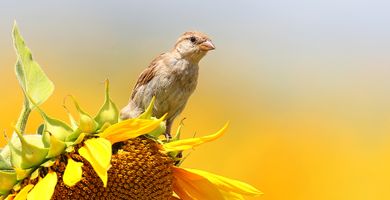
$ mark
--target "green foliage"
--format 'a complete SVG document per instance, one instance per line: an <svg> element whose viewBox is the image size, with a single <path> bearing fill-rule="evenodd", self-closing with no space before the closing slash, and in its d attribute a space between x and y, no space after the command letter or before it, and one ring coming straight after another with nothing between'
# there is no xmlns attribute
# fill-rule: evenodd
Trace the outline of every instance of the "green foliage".
<svg viewBox="0 0 390 200"><path fill-rule="evenodd" d="M17 183L16 174L14 171L8 170L0 170L0 195L4 195L8 194L8 191L12 189L15 184Z"/></svg>
<svg viewBox="0 0 390 200"><path fill-rule="evenodd" d="M109 81L106 79L105 92L105 100L95 117L92 117L81 108L75 98L71 96L79 116L79 120L77 122L67 109L71 125L47 115L40 107L51 95L54 90L54 85L34 59L30 50L26 45L15 22L13 29L13 40L17 56L16 69L15 67L16 75L24 95L24 102L22 111L15 127L15 132L4 148L0 149L0 199L4 198L12 188L20 188L21 180L29 176L36 177L39 172L40 167L49 167L55 162L56 157L66 152L70 152L74 151L74 145L81 143L85 138L101 132L108 127L119 122L119 112L117 107L111 99L109 92ZM38 128L35 134L24 134L29 115L35 109L38 111L44 121ZM142 116L152 119L150 107L149 111Z"/></svg>
<svg viewBox="0 0 390 200"><path fill-rule="evenodd" d="M109 90L109 80L106 80L105 83L105 101L103 105L100 109L98 113L95 117L94 119L99 125L98 129L101 129L104 125L106 123L110 124L108 125L116 124L118 121L119 116L119 112L117 107L111 99L110 97Z"/></svg>
<svg viewBox="0 0 390 200"><path fill-rule="evenodd" d="M34 106L31 100L35 102L38 105L40 105L50 97L54 90L54 84L49 79L43 71L38 63L34 60L30 50L26 45L15 22L13 29L13 41L17 56L17 61L15 70L17 78L22 89L24 94L24 104L22 112L17 123L17 129L22 132L24 132L27 120L30 113Z"/></svg>

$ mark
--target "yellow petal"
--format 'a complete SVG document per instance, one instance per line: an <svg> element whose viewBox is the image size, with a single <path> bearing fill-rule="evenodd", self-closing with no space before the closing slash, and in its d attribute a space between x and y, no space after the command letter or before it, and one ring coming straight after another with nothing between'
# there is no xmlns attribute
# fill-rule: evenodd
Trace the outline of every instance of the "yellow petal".
<svg viewBox="0 0 390 200"><path fill-rule="evenodd" d="M111 142L103 138L93 138L86 141L85 140L85 145L78 150L79 154L87 160L91 165L94 169L97 174L101 179L103 181L104 187L106 187L108 178L107 172L110 167L111 157L112 153Z"/></svg>
<svg viewBox="0 0 390 200"><path fill-rule="evenodd" d="M27 185L22 189L20 190L22 191L19 191L13 200L26 200L28 193L34 186L33 184L29 184Z"/></svg>
<svg viewBox="0 0 390 200"><path fill-rule="evenodd" d="M55 187L57 183L57 174L54 172L50 172L42 179L41 179L29 193L27 196L27 200L50 200L54 192Z"/></svg>
<svg viewBox="0 0 390 200"><path fill-rule="evenodd" d="M89 151L90 152L91 152L98 163L98 164L104 168L109 168L111 160L112 148L111 143L107 140L103 138L94 138L86 141L85 140L85 145Z"/></svg>
<svg viewBox="0 0 390 200"><path fill-rule="evenodd" d="M163 146L164 148L167 152L176 151L181 151L190 149L196 146L198 146L204 143L212 141L217 139L221 137L225 132L229 124L230 123L226 123L222 129L215 133L211 135L201 137L197 138L193 138L183 139L175 141L169 143L165 143Z"/></svg>
<svg viewBox="0 0 390 200"><path fill-rule="evenodd" d="M149 133L159 127L160 123L164 120L166 115L165 115L159 119L155 120L156 119L137 119L139 118L125 120L116 124L113 125L104 130L100 135L100 137L104 138L110 141L112 144L123 141L143 135Z"/></svg>
<svg viewBox="0 0 390 200"><path fill-rule="evenodd" d="M182 170L204 177L221 190L225 192L224 194L227 195L231 195L232 197L237 196L236 194L252 196L255 196L264 194L252 186L246 183L236 180L231 179L204 171L196 169L192 169L182 168ZM236 199L238 198L240 197L236 197Z"/></svg>
<svg viewBox="0 0 390 200"><path fill-rule="evenodd" d="M63 179L64 183L68 186L71 187L77 184L82 178L82 169L83 163L74 161L73 159L69 158L68 161L66 168L64 172Z"/></svg>
<svg viewBox="0 0 390 200"><path fill-rule="evenodd" d="M174 177L173 182L173 189L176 194L183 200L204 199L221 200L225 199L220 192L218 188L205 178L199 175L191 173L181 168L173 167L173 173Z"/></svg>
<svg viewBox="0 0 390 200"><path fill-rule="evenodd" d="M225 198L225 199L232 200L245 200L243 196L243 195L232 192L229 192L221 190L220 191Z"/></svg>

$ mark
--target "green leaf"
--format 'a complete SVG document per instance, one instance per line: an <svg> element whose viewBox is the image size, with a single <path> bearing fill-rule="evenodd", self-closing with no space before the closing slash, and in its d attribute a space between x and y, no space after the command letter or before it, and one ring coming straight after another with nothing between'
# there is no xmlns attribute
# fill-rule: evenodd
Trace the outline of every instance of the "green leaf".
<svg viewBox="0 0 390 200"><path fill-rule="evenodd" d="M111 124L111 125L116 123L118 122L119 112L117 107L110 98L109 91L109 81L108 78L105 82L105 88L106 86L105 95L105 101L103 105L100 109L98 113L94 119L98 124L98 129L99 129L107 123Z"/></svg>
<svg viewBox="0 0 390 200"><path fill-rule="evenodd" d="M45 101L48 99L54 90L54 84L48 78L39 65L33 58L30 50L25 44L24 40L21 35L15 22L13 29L13 33L14 45L17 55L16 74L20 84L25 94L28 94L34 101L37 105L41 105ZM34 105L30 104L30 109L32 109Z"/></svg>
<svg viewBox="0 0 390 200"><path fill-rule="evenodd" d="M15 22L13 29L13 41L17 56L17 61L15 70L17 78L25 96L24 101L23 109L17 122L16 127L20 132L24 132L29 115L34 106L31 102L28 96L38 105L40 105L44 102L50 97L54 90L54 84L48 78L41 68L38 63L34 60L30 50L26 45L23 39Z"/></svg>

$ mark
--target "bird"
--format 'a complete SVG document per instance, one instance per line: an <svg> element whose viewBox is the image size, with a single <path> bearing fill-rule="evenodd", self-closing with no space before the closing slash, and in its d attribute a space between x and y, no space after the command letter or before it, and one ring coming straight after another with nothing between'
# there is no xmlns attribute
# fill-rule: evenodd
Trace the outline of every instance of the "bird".
<svg viewBox="0 0 390 200"><path fill-rule="evenodd" d="M153 110L153 116L159 118L166 114L166 125L165 136L168 141L173 137L170 135L172 125L175 119L184 109L189 98L195 90L198 82L199 66L199 62L210 50L214 50L215 46L209 36L199 31L189 31L184 33L180 36L171 50L156 57L146 69L140 74L136 83L132 91L130 99L128 103L120 112L120 117L122 120L135 118L144 112L154 96L155 100Z"/></svg>

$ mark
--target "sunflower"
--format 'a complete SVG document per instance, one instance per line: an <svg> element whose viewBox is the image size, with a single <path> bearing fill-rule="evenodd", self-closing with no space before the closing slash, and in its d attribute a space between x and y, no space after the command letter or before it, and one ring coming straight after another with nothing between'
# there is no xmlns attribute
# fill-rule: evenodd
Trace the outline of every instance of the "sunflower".
<svg viewBox="0 0 390 200"><path fill-rule="evenodd" d="M13 31L14 44L18 57L16 68L16 73L25 97L24 105L20 116L15 126L13 136L9 139L8 143L0 152L0 199L28 200L73 199L179 199L187 200L196 199L243 199L243 196L255 196L263 194L251 185L198 169L193 169L180 167L183 161L183 152L219 138L225 133L228 127L228 123L215 133L208 136L180 139L182 123L172 140L167 141L162 136L165 130L164 116L158 119L152 116L153 100L143 114L136 118L122 121L118 121L118 109L110 97L108 80L106 81L105 100L102 107L94 117L84 111L74 97L70 97L78 113L78 122L65 107L69 115L70 125L48 115L39 107L53 92L54 86L39 66L33 59L30 51L25 44L15 23ZM36 134L24 134L29 115L32 110L37 110L42 117L43 123L38 129Z"/></svg>

